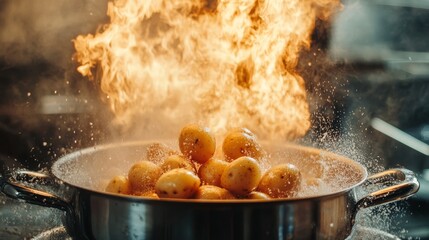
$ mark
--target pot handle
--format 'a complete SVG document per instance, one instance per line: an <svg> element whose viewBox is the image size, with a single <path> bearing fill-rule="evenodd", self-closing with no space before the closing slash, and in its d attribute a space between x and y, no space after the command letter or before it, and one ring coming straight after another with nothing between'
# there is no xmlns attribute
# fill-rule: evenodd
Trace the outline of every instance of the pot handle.
<svg viewBox="0 0 429 240"><path fill-rule="evenodd" d="M28 187L17 183L13 183L9 181L0 173L0 191L4 193L7 196L14 199L22 200L25 202L42 206L47 207L56 208L65 211L70 211L70 205L65 201L59 197L49 193ZM47 175L40 173L28 171L21 171L17 174L22 178L24 175L26 179L52 179Z"/></svg>
<svg viewBox="0 0 429 240"><path fill-rule="evenodd" d="M392 186L389 186L373 192L367 195L358 201L356 205L357 210L400 200L404 199L412 195L418 191L420 186L418 181L415 175L412 171L402 168L395 168L378 173L371 176L364 182L363 186L378 184L388 184L393 181L400 182Z"/></svg>

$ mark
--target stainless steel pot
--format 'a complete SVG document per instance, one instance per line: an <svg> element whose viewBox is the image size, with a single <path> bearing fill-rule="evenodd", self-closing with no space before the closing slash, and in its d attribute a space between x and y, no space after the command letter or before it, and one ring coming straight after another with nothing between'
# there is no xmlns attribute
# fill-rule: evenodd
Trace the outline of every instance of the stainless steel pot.
<svg viewBox="0 0 429 240"><path fill-rule="evenodd" d="M337 189L327 194L287 199L259 200L230 200L226 201L198 200L151 199L139 197L110 194L102 191L103 181L109 179L115 174L127 171L133 162L140 160L145 153L148 142L134 142L98 146L82 150L66 155L55 162L52 168L52 174L70 188L71 197L68 199L14 183L2 177L0 181L1 191L8 196L31 203L65 210L64 224L69 234L76 239L288 239L345 239L351 232L356 214L360 209L403 199L417 192L420 186L412 172L405 169L391 169L367 178L366 168L347 158L322 150L300 146L286 145L275 146L270 150L278 161L300 159L295 163L312 172L315 163L322 161L329 169L324 173L325 177L335 179L331 182L337 185ZM358 197L358 190L365 185L373 185L381 188L361 198ZM389 182L392 186L384 187Z"/></svg>

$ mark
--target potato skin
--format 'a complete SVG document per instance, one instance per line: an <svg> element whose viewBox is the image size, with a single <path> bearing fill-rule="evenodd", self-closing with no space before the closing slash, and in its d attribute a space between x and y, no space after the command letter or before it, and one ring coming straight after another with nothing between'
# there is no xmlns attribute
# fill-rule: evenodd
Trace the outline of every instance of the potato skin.
<svg viewBox="0 0 429 240"><path fill-rule="evenodd" d="M269 169L262 177L258 186L258 191L262 192L268 195L273 198L286 198L295 196L297 193L299 191L302 179L299 169L295 166L291 164L280 164Z"/></svg>
<svg viewBox="0 0 429 240"><path fill-rule="evenodd" d="M185 198L183 199L191 198L197 191L201 183L201 182L197 175L192 171L186 169L180 168L176 168L165 173L160 177L156 183L155 188L156 194L161 198Z"/></svg>
<svg viewBox="0 0 429 240"><path fill-rule="evenodd" d="M124 176L116 176L112 178L108 184L105 189L108 192L113 193L126 194L130 194L131 192L131 186L129 180Z"/></svg>
<svg viewBox="0 0 429 240"><path fill-rule="evenodd" d="M208 161L201 165L198 171L198 175L203 183L205 184L212 185L220 187L221 185L221 177L224 170L228 165L228 162L221 160L213 158L212 158L208 160Z"/></svg>
<svg viewBox="0 0 429 240"><path fill-rule="evenodd" d="M158 195L153 191L149 191L149 192L142 193L137 196L139 196L147 198L158 199L159 199Z"/></svg>
<svg viewBox="0 0 429 240"><path fill-rule="evenodd" d="M270 199L272 198L268 195L264 193L256 191L252 191L247 197L249 199L254 199L265 200Z"/></svg>
<svg viewBox="0 0 429 240"><path fill-rule="evenodd" d="M212 157L214 155L216 148L216 141L214 136L211 132L209 128L204 128L195 124L191 124L183 127L179 136L179 147L181 152L187 157L192 160L202 164Z"/></svg>
<svg viewBox="0 0 429 240"><path fill-rule="evenodd" d="M259 165L257 161L250 157L244 156L239 158L228 164L221 176L221 185L222 187L239 196L246 196L255 189L258 185L261 178L262 172Z"/></svg>
<svg viewBox="0 0 429 240"><path fill-rule="evenodd" d="M133 194L151 191L153 190L156 182L163 172L161 168L152 162L148 161L141 161L134 164L130 169L128 173L128 178L130 182Z"/></svg>
<svg viewBox="0 0 429 240"><path fill-rule="evenodd" d="M204 185L200 186L194 197L196 199L213 199L211 200L220 199L235 199L234 195L227 190L226 189L211 185Z"/></svg>
<svg viewBox="0 0 429 240"><path fill-rule="evenodd" d="M261 160L264 154L262 148L257 141L255 135L249 134L245 131L239 131L235 130L230 132L226 135L222 144L222 150L224 154L227 161L232 161L240 157L244 156L248 156L253 158L257 160Z"/></svg>
<svg viewBox="0 0 429 240"><path fill-rule="evenodd" d="M160 164L161 169L165 172L178 168L182 168L196 172L195 167L193 163L190 160L183 156L174 154L174 155L167 156L163 161L161 165Z"/></svg>
<svg viewBox="0 0 429 240"><path fill-rule="evenodd" d="M247 128L241 127L237 127L239 128L235 128L231 129L228 131L229 133L234 132L239 132L244 133L250 136L255 137L255 134L252 132Z"/></svg>

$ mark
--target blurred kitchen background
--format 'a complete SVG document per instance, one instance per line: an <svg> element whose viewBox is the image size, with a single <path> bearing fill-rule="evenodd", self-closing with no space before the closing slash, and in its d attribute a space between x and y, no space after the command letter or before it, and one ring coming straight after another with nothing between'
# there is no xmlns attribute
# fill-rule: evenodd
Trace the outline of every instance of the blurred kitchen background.
<svg viewBox="0 0 429 240"><path fill-rule="evenodd" d="M104 134L96 129L103 115L103 103L99 98L97 85L81 77L76 71L76 67L72 59L73 51L72 39L82 33L95 32L99 24L108 21L106 14L107 1L68 1L62 0L58 1L42 0L37 2L21 0L2 0L0 8L0 73L1 92L0 97L0 156L5 163L32 168L42 168L48 166L51 161L66 151L97 143Z"/></svg>
<svg viewBox="0 0 429 240"><path fill-rule="evenodd" d="M313 43L310 49L303 51L299 69L306 82L311 106L313 126L306 139L318 146L326 146L326 142L344 144L344 139L351 140L371 171L400 166L410 169L418 174L421 187L419 193L397 207L401 211L393 212L390 232L402 238L429 239L429 0L343 0L344 9L328 22L318 22L313 35ZM101 23L109 21L106 15L107 1L81 0L40 0L36 1L20 0L0 0L0 165L4 173L20 167L37 171L47 168L56 158L70 151L101 143L112 138L112 132L104 130L115 128L108 123L111 115L105 102L101 99L96 83L84 79L75 70L72 39L81 34L93 33ZM23 230L19 228L17 209L23 206L0 195L0 219L6 219L9 226L16 224L16 228L0 229L10 233L10 237L33 234L41 230L36 227ZM41 228L46 228L55 223L47 221ZM43 214L29 220L39 222ZM26 207L38 211L38 207Z"/></svg>
<svg viewBox="0 0 429 240"><path fill-rule="evenodd" d="M353 139L353 147L365 157L363 161L370 171L377 171L376 164L388 168L401 166L412 170L418 175L421 187L418 193L406 202L397 204L398 209L405 208L392 216L390 226L392 232L404 239L429 239L429 38L429 0L351 0L343 2L345 7L329 24L325 23L315 30L314 39L328 39L316 42L310 52L325 54L327 60L311 61L311 65L305 61L301 63L313 107L313 128L309 135L322 146L327 134L334 141L339 139L339 145L344 141L349 144L349 139Z"/></svg>

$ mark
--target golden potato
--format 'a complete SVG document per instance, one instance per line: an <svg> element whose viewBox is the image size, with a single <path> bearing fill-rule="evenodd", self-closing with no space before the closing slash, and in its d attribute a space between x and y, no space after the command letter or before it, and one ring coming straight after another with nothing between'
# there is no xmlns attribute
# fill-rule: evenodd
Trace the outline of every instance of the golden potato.
<svg viewBox="0 0 429 240"><path fill-rule="evenodd" d="M171 155L177 154L179 153L166 145L162 143L152 143L147 147L146 154L146 159L152 162L158 163L167 157Z"/></svg>
<svg viewBox="0 0 429 240"><path fill-rule="evenodd" d="M234 194L241 196L246 196L256 188L261 178L262 172L258 163L256 160L250 157L243 156L239 158L228 164L224 170L221 177L221 186Z"/></svg>
<svg viewBox="0 0 429 240"><path fill-rule="evenodd" d="M126 194L130 194L131 192L131 186L129 180L124 176L116 176L112 178L108 184L105 189L108 192L113 193Z"/></svg>
<svg viewBox="0 0 429 240"><path fill-rule="evenodd" d="M141 161L134 164L130 169L128 173L128 178L134 193L138 193L147 192L153 190L156 182L163 172L161 168L152 162L148 161Z"/></svg>
<svg viewBox="0 0 429 240"><path fill-rule="evenodd" d="M256 191L252 191L247 197L249 199L260 199L262 200L271 199L271 197L264 193Z"/></svg>
<svg viewBox="0 0 429 240"><path fill-rule="evenodd" d="M202 164L212 157L214 155L216 148L216 143L215 138L208 128L204 128L194 124L192 124L184 127L181 131L179 138L179 146L181 151L184 155L192 160Z"/></svg>
<svg viewBox="0 0 429 240"><path fill-rule="evenodd" d="M161 198L191 198L197 191L201 183L201 182L197 175L192 171L186 169L180 168L176 168L165 173L160 177L156 183L155 188L157 195Z"/></svg>
<svg viewBox="0 0 429 240"><path fill-rule="evenodd" d="M225 156L228 161L232 161L240 157L244 156L248 156L258 160L262 159L264 154L262 148L257 141L255 136L249 134L244 131L232 131L227 134L224 139L222 146L222 150Z"/></svg>
<svg viewBox="0 0 429 240"><path fill-rule="evenodd" d="M195 198L198 199L235 199L234 195L232 194L227 190L226 189L211 185L201 185L195 195Z"/></svg>
<svg viewBox="0 0 429 240"><path fill-rule="evenodd" d="M228 163L222 160L211 158L203 164L200 167L198 171L198 175L202 182L205 184L217 186L221 186L220 181L222 174Z"/></svg>
<svg viewBox="0 0 429 240"><path fill-rule="evenodd" d="M262 177L258 186L258 191L265 193L274 198L283 198L292 197L296 195L300 187L302 177L300 172L298 168L291 164L280 164L269 169Z"/></svg>
<svg viewBox="0 0 429 240"><path fill-rule="evenodd" d="M166 157L160 167L165 172L169 171L170 170L178 168L182 168L190 170L196 172L194 164L190 161L190 160L183 156L174 154L176 155L171 155Z"/></svg>
<svg viewBox="0 0 429 240"><path fill-rule="evenodd" d="M237 127L239 128L234 128L228 131L231 132L241 132L249 135L253 137L256 136L254 133L247 128L243 127Z"/></svg>
<svg viewBox="0 0 429 240"><path fill-rule="evenodd" d="M138 196L149 198L159 199L159 196L153 191L148 191L150 192L145 192L137 195L140 195Z"/></svg>

